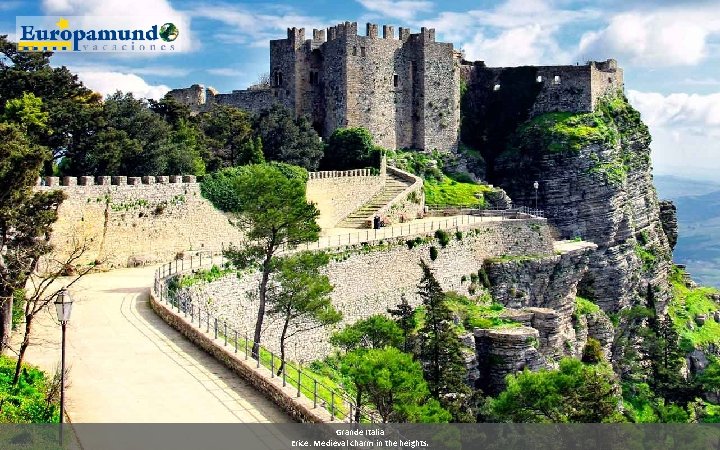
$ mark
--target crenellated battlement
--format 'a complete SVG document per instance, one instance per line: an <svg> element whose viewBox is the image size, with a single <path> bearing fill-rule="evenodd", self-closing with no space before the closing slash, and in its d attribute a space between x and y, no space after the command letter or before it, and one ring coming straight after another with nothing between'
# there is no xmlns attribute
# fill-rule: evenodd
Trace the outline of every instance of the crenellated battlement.
<svg viewBox="0 0 720 450"><path fill-rule="evenodd" d="M163 184L193 184L197 183L197 177L193 175L173 175L169 176L145 176L139 177L117 176L88 176L70 177L72 176L58 177L49 176L38 179L36 185L39 187L48 187L46 188L61 187L90 186L125 186Z"/></svg>
<svg viewBox="0 0 720 450"><path fill-rule="evenodd" d="M318 179L330 178L353 177L362 177L375 176L370 169L355 169L357 170L337 171L327 171L309 172L309 180Z"/></svg>
<svg viewBox="0 0 720 450"><path fill-rule="evenodd" d="M490 67L482 61L469 62L449 43L437 42L435 28L423 27L415 34L408 28L384 24L366 23L364 33L358 35L358 23L348 21L323 29L314 28L308 37L304 28L287 28L287 38L270 40L270 86L266 88L235 91L229 94L220 94L201 85L171 91L169 95L191 107L195 113L207 111L216 104L235 106L256 114L280 103L298 116L308 116L321 137L326 139L339 127L362 127L368 129L373 136L376 145L391 149L408 148L452 152L458 148L460 125L460 88L463 83L478 106L503 96L508 89L526 89L535 99L530 108L530 116L551 112L586 112L595 110L599 98L624 90L623 71L614 59L583 64L555 66Z"/></svg>

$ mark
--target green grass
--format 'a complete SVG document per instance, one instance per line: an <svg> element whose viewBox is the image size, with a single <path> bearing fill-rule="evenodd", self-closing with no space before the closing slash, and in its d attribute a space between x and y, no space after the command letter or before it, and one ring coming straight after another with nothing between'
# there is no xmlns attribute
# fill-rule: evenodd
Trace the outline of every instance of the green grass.
<svg viewBox="0 0 720 450"><path fill-rule="evenodd" d="M210 269L202 269L188 275L184 275L180 277L178 286L181 288L193 286L194 285L203 282L207 283L215 281L223 277L228 274L235 272L235 269L228 267L218 267L217 265L213 265Z"/></svg>
<svg viewBox="0 0 720 450"><path fill-rule="evenodd" d="M324 401L326 410L330 411L330 405L334 398L334 409L336 418L344 418L349 412L348 405L344 402L342 395L351 398L349 394L335 381L339 375L330 373L326 370L313 371L313 368L322 367L322 362L313 362L310 367L301 368L295 363L287 362L285 369L286 383L298 389L298 370L302 373L300 379L300 390L303 395L311 400L313 399L317 380L317 388L318 406ZM279 355L275 355L261 346L260 355L260 365L276 373L279 367L280 361ZM238 338L237 343L238 355L244 356L246 347L248 352L248 362L251 358L252 341ZM233 337L228 337L228 347L234 346ZM220 338L224 338L223 334L219 334Z"/></svg>
<svg viewBox="0 0 720 450"><path fill-rule="evenodd" d="M424 184L425 200L427 205L443 205L463 207L481 207L485 205L484 194L493 190L486 185L456 181L447 176L443 175L442 181L427 179Z"/></svg>
<svg viewBox="0 0 720 450"><path fill-rule="evenodd" d="M49 394L48 389L50 384L44 372L34 367L25 365L17 385L13 386L12 381L14 375L16 360L6 356L0 356L0 398L2 405L0 412L0 422L5 423L57 423L59 419L59 408L54 395Z"/></svg>
<svg viewBox="0 0 720 450"><path fill-rule="evenodd" d="M692 288L686 287L682 281L682 272L675 268L671 277L673 292L673 299L670 304L668 311L674 325L680 336L682 348L689 351L693 347L699 348L706 347L711 344L720 344L720 325L712 319L711 314L720 308L708 295L718 293L717 289L704 287ZM709 316L702 326L697 325L695 318L701 314L705 314ZM694 326L687 326L689 322Z"/></svg>
<svg viewBox="0 0 720 450"><path fill-rule="evenodd" d="M566 151L578 152L586 145L604 143L615 144L621 139L618 130L619 123L636 125L639 120L639 116L621 95L606 98L599 102L595 112L586 113L553 112L540 115L528 121L519 128L516 138L523 142L532 146L538 145L552 153L558 153ZM614 181L623 176L613 164L613 167L601 167L597 169L603 171Z"/></svg>
<svg viewBox="0 0 720 450"><path fill-rule="evenodd" d="M576 304L576 310L575 310L578 315L586 315L594 313L600 311L600 307L591 301L580 296L576 296L575 302Z"/></svg>
<svg viewBox="0 0 720 450"><path fill-rule="evenodd" d="M491 299L486 298L484 302L471 299L453 292L448 292L446 295L447 306L460 318L462 330L471 330L475 328L503 328L520 326L521 324L503 317L502 314L505 309L501 304L491 302Z"/></svg>
<svg viewBox="0 0 720 450"><path fill-rule="evenodd" d="M535 261L546 257L542 255L531 254L529 255L501 255L497 257L493 257L485 259L485 262L490 264L510 262L515 261L520 262L524 262Z"/></svg>

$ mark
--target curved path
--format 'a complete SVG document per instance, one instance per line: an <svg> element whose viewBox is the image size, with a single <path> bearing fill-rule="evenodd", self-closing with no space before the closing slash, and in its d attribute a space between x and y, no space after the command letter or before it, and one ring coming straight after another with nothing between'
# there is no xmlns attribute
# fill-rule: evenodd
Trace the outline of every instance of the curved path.
<svg viewBox="0 0 720 450"><path fill-rule="evenodd" d="M150 308L148 298L155 267L135 269L122 269L104 273L88 275L73 286L71 293L75 301L67 332L67 363L69 367L69 386L66 392L67 412L71 421L77 423L225 423L290 422L290 418L235 374L191 343L160 319ZM60 330L53 307L36 319L32 344L28 351L27 361L51 372L58 366L60 357Z"/></svg>

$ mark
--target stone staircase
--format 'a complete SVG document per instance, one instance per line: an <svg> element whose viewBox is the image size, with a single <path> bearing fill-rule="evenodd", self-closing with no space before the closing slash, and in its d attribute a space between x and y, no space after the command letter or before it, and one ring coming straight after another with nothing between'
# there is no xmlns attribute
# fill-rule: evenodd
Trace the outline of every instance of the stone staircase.
<svg viewBox="0 0 720 450"><path fill-rule="evenodd" d="M366 220L371 217L379 210L412 184L411 182L402 179L388 172L385 185L381 191L374 196L367 202L336 225L336 227L343 228L367 228Z"/></svg>

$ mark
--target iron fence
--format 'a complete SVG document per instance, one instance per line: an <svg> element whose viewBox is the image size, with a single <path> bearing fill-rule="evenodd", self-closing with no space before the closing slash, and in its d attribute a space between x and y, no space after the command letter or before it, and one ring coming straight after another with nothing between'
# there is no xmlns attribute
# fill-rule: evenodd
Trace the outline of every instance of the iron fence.
<svg viewBox="0 0 720 450"><path fill-rule="evenodd" d="M212 335L215 340L221 340L224 347L229 347L237 354L246 360L254 360L256 368L264 367L270 370L271 378L282 378L282 386L292 385L295 389L297 397L304 396L312 401L313 408L322 407L328 411L332 421L355 422L358 408L345 392L320 381L307 370L290 361L284 359L260 344L258 353L253 353L253 341L246 332L240 332L225 320L213 315L209 311L194 304L187 298L179 298L169 285L169 281L187 271L215 265L224 265L227 261L219 251L202 251L193 253L189 258L177 259L162 265L156 270L153 288L156 298L169 306L187 319L198 329ZM378 415L372 411L360 407L360 422L372 423L378 422Z"/></svg>

